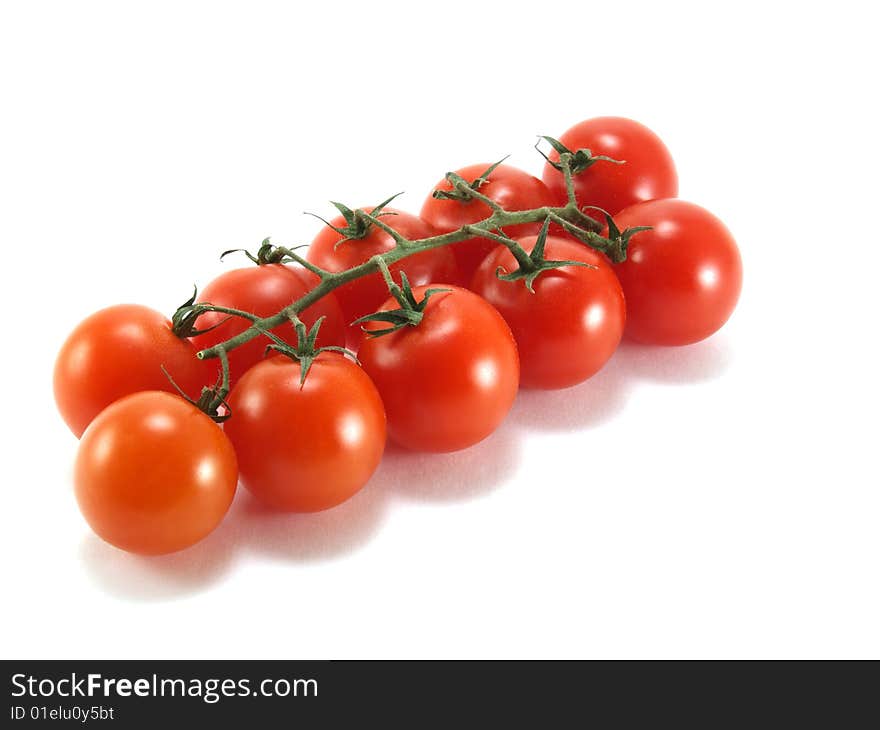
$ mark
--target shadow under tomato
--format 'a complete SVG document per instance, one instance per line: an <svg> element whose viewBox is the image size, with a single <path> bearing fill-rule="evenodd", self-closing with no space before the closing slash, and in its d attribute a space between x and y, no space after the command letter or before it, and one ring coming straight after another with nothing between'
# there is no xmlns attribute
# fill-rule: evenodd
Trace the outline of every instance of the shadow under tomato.
<svg viewBox="0 0 880 730"><path fill-rule="evenodd" d="M496 488L514 472L518 461L515 429L507 424L485 441L469 449L451 454L424 454L409 452L390 444L380 467L365 488L343 504L323 512L307 514L286 514L270 511L241 486L226 520L207 539L189 549L167 556L147 557L128 554L105 543L91 533L83 542L80 551L83 563L100 589L119 598L137 602L165 601L198 593L221 581L229 574L237 560L255 554L282 562L299 563L323 562L341 558L363 548L377 532L398 498L443 501L473 499Z"/></svg>
<svg viewBox="0 0 880 730"><path fill-rule="evenodd" d="M394 497L438 502L461 501L475 499L496 489L514 474L520 460L518 431L508 418L494 433L478 444L457 452L437 454L413 452L389 442L382 463L373 478L376 486Z"/></svg>
<svg viewBox="0 0 880 730"><path fill-rule="evenodd" d="M498 488L514 474L520 461L519 434L528 429L589 429L609 421L621 412L635 383L646 381L676 385L713 380L722 374L732 362L732 353L722 336L693 345L675 348L652 347L625 342L603 370L585 383L562 391L521 391L508 419L494 435L469 449L449 454L427 454L411 452L390 443L379 469L363 490L342 505L325 512L310 514L278 514L266 508L241 487L229 514L217 530L198 545L173 555L149 558L127 554L89 534L80 547L81 559L97 585L109 594L131 601L165 601L202 592L225 578L239 558L254 554L292 563L322 562L340 558L363 548L378 531L398 499L444 502L476 499Z"/></svg>
<svg viewBox="0 0 880 730"><path fill-rule="evenodd" d="M647 380L665 384L682 385L711 381L723 375L733 361L733 352L723 334L718 334L695 344L677 347L652 346L629 342L622 343L610 365L619 367L624 377Z"/></svg>
<svg viewBox="0 0 880 730"><path fill-rule="evenodd" d="M244 552L251 551L278 559L296 562L317 562L333 560L351 553L362 547L377 531L384 519L387 497L371 480L362 490L345 502L329 510L312 513L279 513L265 506L244 490L240 509L229 517L237 534L237 547Z"/></svg>
<svg viewBox="0 0 880 730"><path fill-rule="evenodd" d="M732 362L732 353L723 337L716 336L702 342L682 347L668 347L650 346L624 341L611 359L601 371L585 382L570 388L555 391L521 390L510 418L518 425L526 429L559 430L581 430L597 427L616 417L624 408L634 386L643 381L672 385L682 385L708 381L721 376Z"/></svg>
<svg viewBox="0 0 880 730"><path fill-rule="evenodd" d="M622 411L627 399L630 383L618 366L616 353L601 371L588 380L573 387L560 390L520 390L510 418L519 426L528 430L580 430L596 427L610 420Z"/></svg>
<svg viewBox="0 0 880 730"><path fill-rule="evenodd" d="M212 586L228 572L234 559L234 537L227 518L211 535L193 547L166 556L141 556L128 553L109 545L90 532L83 540L80 547L80 558L97 586L108 594L127 600L145 602L170 600L183 596L196 594Z"/></svg>
<svg viewBox="0 0 880 730"><path fill-rule="evenodd" d="M495 488L515 470L516 454L513 429L504 426L487 440L471 448L454 454L425 454L409 452L389 443L381 464L370 481L361 491L339 506L322 512L303 514L274 513L242 488L234 511L227 519L231 540L238 550L270 556L275 559L296 562L323 562L343 557L361 548L377 533L397 498L443 500L469 499Z"/></svg>

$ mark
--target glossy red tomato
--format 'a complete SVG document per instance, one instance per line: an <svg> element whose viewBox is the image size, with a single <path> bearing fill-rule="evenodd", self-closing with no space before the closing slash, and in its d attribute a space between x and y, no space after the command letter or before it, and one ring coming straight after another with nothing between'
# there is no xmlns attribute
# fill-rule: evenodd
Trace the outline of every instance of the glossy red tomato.
<svg viewBox="0 0 880 730"><path fill-rule="evenodd" d="M684 345L704 339L719 329L727 320L736 306L742 283L742 266L739 250L731 234L720 220L700 206L677 199L644 202L627 208L614 217L620 230L637 226L653 226L652 230L638 233L631 239L626 261L615 267L627 300L627 336L644 343L664 345Z"/></svg>
<svg viewBox="0 0 880 730"><path fill-rule="evenodd" d="M447 287L449 291L433 294L428 301L420 324L378 337L365 337L359 351L359 359L381 394L388 418L389 435L402 446L418 451L445 452L466 448L484 439L498 427L513 403L519 383L519 365L515 342L506 323L492 306L472 292L458 287ZM388 299L381 310L398 309L397 300ZM369 322L366 326L368 330L385 329L384 323ZM427 287L413 289L417 300L423 299Z"/></svg>
<svg viewBox="0 0 880 730"><path fill-rule="evenodd" d="M173 552L191 546L209 534L220 522L230 506L237 484L236 456L231 445L221 429L206 415L181 398L164 392L145 391L120 399L101 412L84 433L77 453L74 476L76 497L84 517L98 536L113 545L129 552L151 555Z"/></svg>
<svg viewBox="0 0 880 730"><path fill-rule="evenodd" d="M673 160L665 145L655 133L640 123L622 117L597 117L582 122L567 130L559 139L569 150L589 149L593 155L602 155L626 162L620 165L605 161L598 161L574 176L576 199L581 206L598 206L613 215L627 206L646 200L675 197L678 193L678 178ZM552 192L556 204L564 204L567 199L563 174L547 162L542 178ZM587 214L604 223L601 213L585 209ZM558 161L560 155L554 151L549 155L551 160Z"/></svg>
<svg viewBox="0 0 880 730"><path fill-rule="evenodd" d="M487 196L509 211L518 211L552 205L552 196L542 181L524 171L509 165L501 164L490 173L486 182L479 187L479 192ZM486 204L477 200L466 201L439 199L429 196L424 202L420 216L441 232L450 232L463 226L481 221L491 215L492 211ZM452 245L462 277L461 283L467 285L480 262L498 245L488 239L474 238ZM537 233L542 226L536 223L511 226L503 230L507 235L514 238ZM484 163L467 166L455 172L467 181L472 182L479 177L491 166ZM450 191L453 186L444 178L435 185L434 190Z"/></svg>
<svg viewBox="0 0 880 730"><path fill-rule="evenodd" d="M214 384L218 371L216 362L198 361L196 351L189 340L180 338L173 333L170 320L157 311L141 305L125 304L103 309L83 320L74 330L63 344L55 363L53 383L56 403L60 413L72 432L79 437L91 421L106 407L123 396L146 390L176 391L162 370L162 365L190 397L198 398L203 386Z"/></svg>
<svg viewBox="0 0 880 730"><path fill-rule="evenodd" d="M285 357L274 357L252 368L232 391L229 400L232 416L225 424L225 429L237 452L243 485L266 504L278 510L298 512L310 512L328 509L350 498L365 485L379 464L385 446L386 432L384 408L376 388L361 368L340 354L324 352L315 359L302 386L300 364Z"/></svg>
<svg viewBox="0 0 880 730"><path fill-rule="evenodd" d="M574 260L591 264L598 268L567 266L542 272L533 282L534 293L529 291L524 280L504 281L495 276L499 266L505 273L517 270L517 263L507 247L501 245L487 257L476 272L471 288L496 308L510 327L517 342L521 368L520 383L522 387L552 389L572 386L594 375L613 355L622 337L626 316L623 292L610 263L604 255L569 239L550 236L545 243L545 258L549 260ZM534 247L536 236L519 239L523 247L530 253Z"/></svg>
<svg viewBox="0 0 880 730"><path fill-rule="evenodd" d="M263 264L227 271L211 281L200 293L198 301L250 312L261 317L272 316L319 284L317 275L300 267L281 264ZM333 294L324 297L298 315L309 329L321 316L326 317L320 329L317 343L319 347L329 345L345 345L343 315ZM222 321L215 329L192 339L198 349L207 348L232 337L246 329L250 324L247 320L212 311L199 317L196 324L199 329L206 329ZM261 336L228 352L230 381L233 385L249 368L264 359L269 339ZM273 333L295 346L297 341L293 324L287 323L274 329Z"/></svg>
<svg viewBox="0 0 880 730"><path fill-rule="evenodd" d="M343 236L329 227L324 227L310 245L307 255L309 261L331 272L342 271L364 263L374 255L384 253L394 247L394 240L389 234L373 225L364 238L349 240L339 243ZM413 286L439 281L453 281L459 278L454 256L446 246L413 255L390 267L393 278L400 283L399 272L404 271ZM378 309L388 296L388 289L381 275L377 273L348 283L335 291L347 324ZM414 215L390 208L382 209L392 214L381 217L383 222L410 240L426 238L438 234L434 228ZM349 328L349 341L356 341L359 337L359 325ZM344 229L346 222L341 215L330 222L334 226Z"/></svg>

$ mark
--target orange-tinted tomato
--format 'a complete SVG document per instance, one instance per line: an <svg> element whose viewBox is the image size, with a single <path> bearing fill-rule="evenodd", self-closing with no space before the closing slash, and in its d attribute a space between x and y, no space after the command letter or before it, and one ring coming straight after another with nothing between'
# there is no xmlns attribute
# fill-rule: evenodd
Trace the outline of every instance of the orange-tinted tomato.
<svg viewBox="0 0 880 730"><path fill-rule="evenodd" d="M167 318L159 312L141 305L123 304L100 310L79 324L64 343L56 360L53 381L56 404L63 418L77 438L101 411L119 398L137 392L151 390L176 391L162 370L162 365L185 392L196 399L204 386L214 383L218 373L218 363L198 360L192 343L175 335Z"/></svg>
<svg viewBox="0 0 880 730"><path fill-rule="evenodd" d="M191 546L206 536L219 524L231 504L237 484L236 458L232 447L222 430L206 415L180 397L157 391L145 391L122 398L101 412L84 433L77 453L74 476L76 497L84 517L100 538L126 551L149 555L169 553Z"/></svg>

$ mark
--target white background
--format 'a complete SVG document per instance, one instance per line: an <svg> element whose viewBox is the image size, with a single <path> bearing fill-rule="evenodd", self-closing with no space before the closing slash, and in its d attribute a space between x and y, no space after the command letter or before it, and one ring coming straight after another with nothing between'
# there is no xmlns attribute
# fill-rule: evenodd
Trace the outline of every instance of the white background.
<svg viewBox="0 0 880 730"><path fill-rule="evenodd" d="M876 657L880 654L877 300L879 274L877 47L867 3L742 3L725 11L712 3L456 3L4 3L0 15L0 239L2 246L3 357L0 651L4 657L280 657ZM50 386L54 355L71 326L97 308L125 300L169 311L225 267L217 253L271 236L285 245L309 241L320 225L301 211L332 212L328 198L364 206L406 189L401 205L414 211L445 170L512 154L511 162L539 173L535 134L558 135L574 122L600 114L630 115L657 130L678 160L682 196L707 206L728 223L742 247L746 278L740 307L725 330L704 343L676 350L625 346L600 375L569 392L524 394L497 435L467 452L441 457L391 453L366 490L340 508L317 516L267 516L242 492L222 528L193 550L163 559L143 559L119 552L94 538L77 511L70 482L76 442L55 412Z"/></svg>

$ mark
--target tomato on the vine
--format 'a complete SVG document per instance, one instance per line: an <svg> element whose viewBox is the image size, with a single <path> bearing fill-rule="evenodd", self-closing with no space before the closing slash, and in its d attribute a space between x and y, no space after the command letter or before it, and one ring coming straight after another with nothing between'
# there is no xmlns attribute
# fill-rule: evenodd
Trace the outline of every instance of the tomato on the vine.
<svg viewBox="0 0 880 730"><path fill-rule="evenodd" d="M392 236L377 226L371 225L363 237L344 240L344 236L332 227L326 226L320 231L308 248L307 259L321 268L333 272L340 272L364 263L375 255L384 253L394 248L395 242ZM459 276L454 256L446 246L414 254L389 267L393 278L400 282L400 272L404 271L413 285L425 284L437 281L456 281ZM342 309L346 324L350 325L357 319L375 311L388 295L388 289L381 274L377 273L359 278L340 287L334 291ZM428 238L437 234L435 229L417 216L391 208L383 207L381 221L409 240ZM340 216L330 221L331 226L343 229L348 222ZM358 338L358 327L351 326L348 333L350 342Z"/></svg>
<svg viewBox="0 0 880 730"><path fill-rule="evenodd" d="M574 153L581 149L589 149L593 156L606 156L624 163L620 164L603 160L596 161L573 176L576 199L580 206L598 206L613 215L627 206L646 200L675 197L678 193L678 179L673 159L661 139L652 130L637 122L623 117L597 117L580 122L562 134L558 141ZM565 204L567 196L563 174L548 161L544 166L543 179L552 193L557 205ZM601 213L585 208L585 213L601 221ZM554 150L548 155L551 161L558 162L560 154Z"/></svg>
<svg viewBox="0 0 880 730"><path fill-rule="evenodd" d="M364 369L376 385L385 404L390 438L403 446L417 451L444 452L462 449L481 441L497 428L512 406L519 384L519 364L515 342L509 328L497 311L486 301L470 291L457 287L440 285L444 290L430 296L424 308L421 322L416 326L406 326L392 333L370 338L365 332L358 355ZM381 306L381 311L398 309L397 299L390 298ZM364 326L368 332L387 328L382 322L369 322ZM428 287L413 288L415 299L423 300Z"/></svg>
<svg viewBox="0 0 880 730"><path fill-rule="evenodd" d="M676 198L639 203L625 209L613 218L619 229L640 226L651 226L652 230L639 232L630 240L626 260L614 267L627 298L627 336L647 344L684 345L704 339L719 329L731 315L736 305L742 285L742 265L739 250L730 232L718 218L700 206Z"/></svg>
<svg viewBox="0 0 880 730"><path fill-rule="evenodd" d="M608 258L585 245L566 238L550 236L546 239L544 253L547 260L584 262L596 268L569 265L541 272L533 282L533 292L529 291L524 280L503 281L495 274L514 272L519 266L507 246L500 246L487 257L475 274L471 288L496 308L510 327L517 342L520 361L520 383L522 387L549 389L570 387L594 375L613 355L621 339L626 317L623 292ZM536 236L518 240L529 254L535 248Z"/></svg>
<svg viewBox="0 0 880 730"><path fill-rule="evenodd" d="M92 314L78 325L63 344L55 362L53 382L55 399L60 413L72 432L79 438L90 423L102 410L121 397L145 390L177 391L162 370L163 366L185 392L196 399L204 386L213 384L218 372L217 363L197 360L195 349L190 341L174 334L171 321L159 312L141 305L124 304L109 307Z"/></svg>
<svg viewBox="0 0 880 730"><path fill-rule="evenodd" d="M209 534L220 522L230 506L237 484L236 457L231 444L220 428L206 415L182 398L161 391L144 391L122 398L103 410L83 434L76 459L74 477L76 498L86 520L100 538L128 552L151 555L169 553L191 546Z"/></svg>
<svg viewBox="0 0 880 730"><path fill-rule="evenodd" d="M330 508L351 497L365 485L377 467L385 447L386 429L384 408L376 388L361 368L340 354L325 352L318 354L301 384L301 364L284 356L274 357L259 364L245 374L231 393L229 400L232 416L224 427L237 452L243 485L268 506L284 511L311 512Z"/></svg>
<svg viewBox="0 0 880 730"><path fill-rule="evenodd" d="M520 169L510 165L498 164L484 179L483 174L490 168L491 164L475 164L460 169L455 172L469 183L482 179L477 191L488 197L508 211L518 211L552 205L552 196L546 185L539 179ZM424 201L420 216L442 233L451 232L465 225L473 224L491 216L492 210L488 205L476 199L464 200L437 198L432 194ZM452 249L457 259L462 279L460 283L467 285L479 264L497 244L490 240L478 237L453 244ZM541 227L540 223L509 226L504 229L505 234L514 238L537 233ZM435 185L434 190L448 192L454 188L445 177Z"/></svg>
<svg viewBox="0 0 880 730"><path fill-rule="evenodd" d="M250 266L225 272L209 283L200 293L198 301L245 311L261 317L271 316L303 296L320 282L318 277L302 267L277 263ZM303 311L299 316L309 329L320 317L325 317L318 335L318 346L345 345L345 327L342 313L334 295L330 293ZM198 317L196 324L200 330L215 328L192 339L199 349L208 348L231 338L249 327L250 321L218 312L207 312ZM260 336L228 352L231 385L235 383L248 369L263 359L270 340L264 336ZM285 323L272 330L273 334L291 343L297 342L293 324Z"/></svg>

